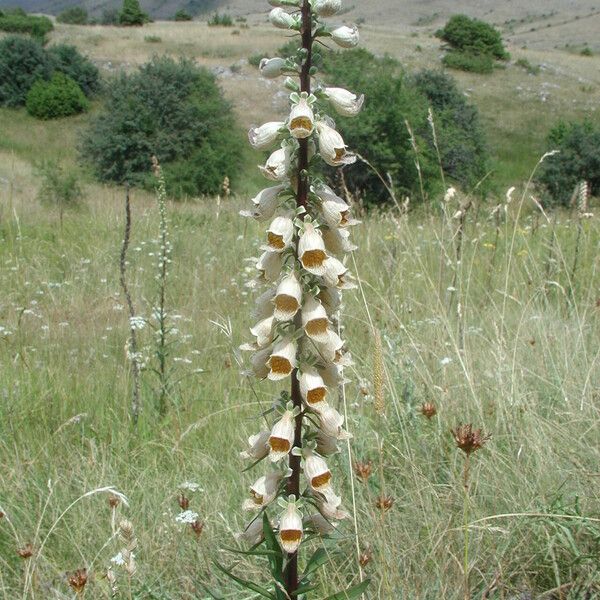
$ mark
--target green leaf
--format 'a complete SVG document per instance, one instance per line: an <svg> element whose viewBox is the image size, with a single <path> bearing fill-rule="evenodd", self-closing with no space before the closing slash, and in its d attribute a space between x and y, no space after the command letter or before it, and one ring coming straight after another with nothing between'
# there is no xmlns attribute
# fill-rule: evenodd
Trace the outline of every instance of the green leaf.
<svg viewBox="0 0 600 600"><path fill-rule="evenodd" d="M278 554L277 552L270 550L242 550L234 548L223 546L222 549L228 552L244 555L251 556L273 556Z"/></svg>
<svg viewBox="0 0 600 600"><path fill-rule="evenodd" d="M361 583L354 586L344 591L339 592L324 599L325 600L353 600L360 597L366 589L370 583L370 579L367 579Z"/></svg>
<svg viewBox="0 0 600 600"><path fill-rule="evenodd" d="M263 533L266 545L269 550L274 553L274 554L269 557L271 572L275 580L283 584L282 574L283 572L283 555L277 539L271 527L266 511L263 515Z"/></svg>
<svg viewBox="0 0 600 600"><path fill-rule="evenodd" d="M258 585L250 581L238 577L226 569L216 561L213 561L213 563L218 569L229 577L237 583L242 587L249 589L271 600L276 600L276 597L272 593Z"/></svg>
<svg viewBox="0 0 600 600"><path fill-rule="evenodd" d="M326 550L322 548L318 548L309 560L302 576L301 582L303 582L307 577L318 569L326 563L328 558L328 554Z"/></svg>

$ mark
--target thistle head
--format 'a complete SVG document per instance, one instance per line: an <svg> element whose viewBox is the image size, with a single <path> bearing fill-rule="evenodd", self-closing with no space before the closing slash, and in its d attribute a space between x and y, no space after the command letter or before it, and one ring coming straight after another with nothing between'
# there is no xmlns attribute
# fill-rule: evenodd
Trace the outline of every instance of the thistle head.
<svg viewBox="0 0 600 600"><path fill-rule="evenodd" d="M457 446L461 450L468 456L482 448L491 437L491 435L485 435L482 429L473 429L472 424L461 424L451 431Z"/></svg>

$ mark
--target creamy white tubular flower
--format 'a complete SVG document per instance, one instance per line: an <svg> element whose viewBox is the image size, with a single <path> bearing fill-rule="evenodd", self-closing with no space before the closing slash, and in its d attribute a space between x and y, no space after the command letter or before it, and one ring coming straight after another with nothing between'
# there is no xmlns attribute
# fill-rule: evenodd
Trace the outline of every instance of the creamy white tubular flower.
<svg viewBox="0 0 600 600"><path fill-rule="evenodd" d="M285 189L285 185L279 185L267 188L258 193L252 200L255 208L251 211L240 211L241 216L253 218L259 221L267 220L273 217L279 205L279 194Z"/></svg>
<svg viewBox="0 0 600 600"><path fill-rule="evenodd" d="M332 16L336 14L341 10L342 6L342 0L312 0L311 4L312 6L312 10L317 14L322 17L328 17Z"/></svg>
<svg viewBox="0 0 600 600"><path fill-rule="evenodd" d="M316 513L305 517L304 522L306 527L314 529L318 534L323 536L331 534L335 531L336 525L328 520L320 513Z"/></svg>
<svg viewBox="0 0 600 600"><path fill-rule="evenodd" d="M290 376L293 370L296 366L296 360L297 344L292 338L285 338L275 346L271 355L267 362L269 369L268 378L273 381L278 381Z"/></svg>
<svg viewBox="0 0 600 600"><path fill-rule="evenodd" d="M331 257L326 260L326 270L323 277L325 283L329 286L344 290L345 289L353 289L357 287L353 277L343 263L336 258Z"/></svg>
<svg viewBox="0 0 600 600"><path fill-rule="evenodd" d="M337 288L327 287L323 287L317 296L329 315L333 315L340 307L342 298L340 292Z"/></svg>
<svg viewBox="0 0 600 600"><path fill-rule="evenodd" d="M274 300L274 316L279 321L291 321L300 308L302 300L302 288L294 272L283 279L279 285Z"/></svg>
<svg viewBox="0 0 600 600"><path fill-rule="evenodd" d="M243 510L258 510L272 502L275 499L282 476L279 472L273 472L259 478L250 488L251 499L246 500L243 504Z"/></svg>
<svg viewBox="0 0 600 600"><path fill-rule="evenodd" d="M332 39L340 46L344 48L353 48L357 46L360 38L358 29L356 25L352 25L351 27L346 26L342 26L336 29L331 32Z"/></svg>
<svg viewBox="0 0 600 600"><path fill-rule="evenodd" d="M268 377L270 370L267 364L267 362L271 354L272 350L271 348L266 348L258 351L251 356L250 360L252 371L256 377L260 379L264 379Z"/></svg>
<svg viewBox="0 0 600 600"><path fill-rule="evenodd" d="M319 151L324 161L331 166L339 166L356 163L356 155L347 151L346 145L341 135L334 129L321 120L316 125L319 138Z"/></svg>
<svg viewBox="0 0 600 600"><path fill-rule="evenodd" d="M262 320L249 330L256 339L256 344L258 349L264 348L273 342L273 326L275 319L273 315Z"/></svg>
<svg viewBox="0 0 600 600"><path fill-rule="evenodd" d="M279 539L283 550L289 554L296 552L301 542L303 535L303 527L302 516L294 502L290 502L280 518L279 531Z"/></svg>
<svg viewBox="0 0 600 600"><path fill-rule="evenodd" d="M350 517L350 514L341 508L341 498L333 494L329 494L322 498L317 498L317 505L319 510L324 517L331 520L342 520Z"/></svg>
<svg viewBox="0 0 600 600"><path fill-rule="evenodd" d="M319 406L323 407L325 404L328 391L323 379L318 372L318 371L312 368L306 368L301 373L299 382L301 394L308 406L317 410Z"/></svg>
<svg viewBox="0 0 600 600"><path fill-rule="evenodd" d="M280 7L276 7L271 10L269 15L269 19L272 25L278 28L284 29L288 29L293 28L296 24L296 19L282 8Z"/></svg>
<svg viewBox="0 0 600 600"><path fill-rule="evenodd" d="M270 225L267 231L267 246L263 249L273 252L278 253L282 252L291 245L295 231L292 219L285 217L276 217Z"/></svg>
<svg viewBox="0 0 600 600"><path fill-rule="evenodd" d="M344 344L344 342L336 332L330 330L325 341L318 343L319 352L326 361L333 363L338 363L343 356L342 351Z"/></svg>
<svg viewBox="0 0 600 600"><path fill-rule="evenodd" d="M338 114L348 117L353 117L359 114L364 104L364 95L359 96L343 88L328 87L324 89L325 95Z"/></svg>
<svg viewBox="0 0 600 600"><path fill-rule="evenodd" d="M357 224L360 222L350 217L350 207L343 199L336 195L330 187L323 184L315 191L321 200L321 208L325 222L331 227L346 227Z"/></svg>
<svg viewBox="0 0 600 600"><path fill-rule="evenodd" d="M325 385L329 388L336 389L341 383L347 383L343 376L343 368L339 365L335 364L331 364L326 367L319 369L319 373L323 379Z"/></svg>
<svg viewBox="0 0 600 600"><path fill-rule="evenodd" d="M266 457L269 453L269 449L267 443L270 435L270 431L263 431L248 438L248 449L240 453L241 458L246 459L260 460Z"/></svg>
<svg viewBox="0 0 600 600"><path fill-rule="evenodd" d="M314 114L306 98L303 97L292 107L288 124L288 128L292 136L298 139L308 138L314 132Z"/></svg>
<svg viewBox="0 0 600 600"><path fill-rule="evenodd" d="M325 272L325 268L324 264L327 258L324 242L321 233L315 229L312 223L306 223L303 231L300 237L298 248L298 254L303 268L314 275L321 276Z"/></svg>
<svg viewBox="0 0 600 600"><path fill-rule="evenodd" d="M253 546L261 542L264 538L263 531L263 522L262 518L256 518L250 522L243 532L235 534L236 540L241 541Z"/></svg>
<svg viewBox="0 0 600 600"><path fill-rule="evenodd" d="M290 151L286 148L280 148L271 154L264 166L259 166L261 173L268 179L275 181L282 181L286 179L290 166Z"/></svg>
<svg viewBox="0 0 600 600"><path fill-rule="evenodd" d="M330 228L323 232L323 239L326 248L329 253L339 256L352 252L358 248L350 240L350 231L346 229Z"/></svg>
<svg viewBox="0 0 600 600"><path fill-rule="evenodd" d="M303 466L305 476L311 488L315 491L324 494L331 493L331 483L332 475L325 460L318 455L310 451L307 451L304 459Z"/></svg>
<svg viewBox="0 0 600 600"><path fill-rule="evenodd" d="M286 411L281 418L273 427L268 440L269 452L269 457L272 462L276 462L286 457L292 449L295 435L295 419L293 411Z"/></svg>
<svg viewBox="0 0 600 600"><path fill-rule="evenodd" d="M344 417L335 409L328 404L318 411L318 415L321 429L324 434L339 440L344 440L349 439L353 436L343 429Z"/></svg>
<svg viewBox="0 0 600 600"><path fill-rule="evenodd" d="M257 150L263 150L269 148L277 139L281 129L285 126L285 122L268 122L259 127L254 127L249 130L248 135L249 141L253 148Z"/></svg>
<svg viewBox="0 0 600 600"><path fill-rule="evenodd" d="M277 280L280 274L283 263L283 255L279 252L265 251L257 261L256 267L259 272L260 279L269 282L273 282Z"/></svg>
<svg viewBox="0 0 600 600"><path fill-rule="evenodd" d="M273 79L281 76L286 65L286 60L282 58L277 57L272 59L264 58L262 59L259 65L259 69L262 76L268 79Z"/></svg>
<svg viewBox="0 0 600 600"><path fill-rule="evenodd" d="M316 449L318 453L324 456L328 456L333 455L339 452L338 442L337 437L328 436L321 431L318 432L317 439L317 444Z"/></svg>
<svg viewBox="0 0 600 600"><path fill-rule="evenodd" d="M275 296L276 292L273 288L269 288L269 289L259 296L256 301L256 307L254 313L254 317L261 320L273 315L274 310L273 304L273 300Z"/></svg>
<svg viewBox="0 0 600 600"><path fill-rule="evenodd" d="M302 307L302 325L307 336L319 343L329 343L329 322L326 311L320 302L311 296L307 296Z"/></svg>

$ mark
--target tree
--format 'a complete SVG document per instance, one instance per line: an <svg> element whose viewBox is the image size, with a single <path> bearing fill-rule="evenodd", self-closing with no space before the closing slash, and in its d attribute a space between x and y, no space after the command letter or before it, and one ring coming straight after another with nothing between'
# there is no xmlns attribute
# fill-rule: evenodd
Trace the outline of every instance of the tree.
<svg viewBox="0 0 600 600"><path fill-rule="evenodd" d="M123 26L141 26L148 22L149 22L149 17L146 13L142 11L138 0L123 0L122 8L119 14L119 24Z"/></svg>

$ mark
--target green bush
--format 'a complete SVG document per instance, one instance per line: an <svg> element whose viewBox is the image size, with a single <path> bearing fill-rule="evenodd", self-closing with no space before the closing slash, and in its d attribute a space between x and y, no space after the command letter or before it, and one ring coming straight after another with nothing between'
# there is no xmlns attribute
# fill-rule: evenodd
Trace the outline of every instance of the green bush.
<svg viewBox="0 0 600 600"><path fill-rule="evenodd" d="M591 195L598 195L600 191L600 154L598 150L600 146L600 124L588 120L581 122L561 122L552 129L548 137L548 151L558 150L559 153L546 158L543 164L537 181L544 187L553 203L559 205L567 206L572 196L575 186L582 181L587 181L591 187Z"/></svg>
<svg viewBox="0 0 600 600"><path fill-rule="evenodd" d="M81 148L82 155L91 165L99 180L152 186L151 157L155 154L163 167L170 191L177 195L216 194L225 175L235 178L236 174L230 170L241 157L242 137L236 129L229 104L224 100L212 74L188 60L183 59L177 62L167 57L157 57L132 74L121 73L110 84L104 109L94 120L82 139Z"/></svg>
<svg viewBox="0 0 600 600"><path fill-rule="evenodd" d="M88 13L86 9L82 7L76 6L67 9L61 12L57 17L57 21L60 23L75 25L84 25L88 24Z"/></svg>
<svg viewBox="0 0 600 600"><path fill-rule="evenodd" d="M183 9L179 9L175 14L174 16L174 20L177 21L192 21L193 17L191 17L193 16Z"/></svg>
<svg viewBox="0 0 600 600"><path fill-rule="evenodd" d="M83 198L83 192L77 174L72 171L67 171L59 164L55 161L46 161L36 166L37 174L41 177L42 181L38 194L38 199L42 204L58 208L61 228L63 224L63 218L65 210L78 208Z"/></svg>
<svg viewBox="0 0 600 600"><path fill-rule="evenodd" d="M443 64L447 67L453 69L482 74L487 74L492 72L494 68L494 60L492 56L488 54L475 54L470 52L454 51L448 51L442 59Z"/></svg>
<svg viewBox="0 0 600 600"><path fill-rule="evenodd" d="M443 29L437 31L436 36L446 42L452 49L469 54L480 54L489 55L498 60L507 60L509 56L505 49L500 33L491 25L483 21L471 18L465 15L453 15Z"/></svg>
<svg viewBox="0 0 600 600"><path fill-rule="evenodd" d="M414 133L419 153L419 160L427 193L433 194L441 188L439 167L428 118L429 105L433 107L443 168L450 178L466 187L473 186L486 174L487 153L483 130L479 125L476 107L468 104L450 77L442 74L427 72L412 77L403 73L398 62L388 57L378 59L364 49L328 54L323 58L327 83L364 93L367 98L361 116L356 119L336 118L336 124L350 148L360 148L363 155L384 178L389 173L399 194L407 194L414 198L419 198L419 180L415 162L415 157L406 123L408 121ZM346 170L346 180L351 190L363 194L368 202L382 202L390 200L378 176L366 165L359 161Z"/></svg>
<svg viewBox="0 0 600 600"><path fill-rule="evenodd" d="M11 107L16 107L25 104L26 95L35 81L49 79L52 71L52 67L47 55L40 43L29 38L18 36L10 36L0 40L0 105Z"/></svg>
<svg viewBox="0 0 600 600"><path fill-rule="evenodd" d="M84 93L88 97L99 91L100 87L100 78L98 68L87 58L81 54L76 47L63 44L52 46L48 49L48 54L53 70L64 74L76 82Z"/></svg>
<svg viewBox="0 0 600 600"><path fill-rule="evenodd" d="M101 24L106 26L113 25L119 25L119 11L114 8L108 8L103 11L100 20Z"/></svg>
<svg viewBox="0 0 600 600"><path fill-rule="evenodd" d="M118 19L120 25L125 26L142 26L150 20L148 15L142 11L138 0L123 0L123 4Z"/></svg>
<svg viewBox="0 0 600 600"><path fill-rule="evenodd" d="M209 19L208 24L210 26L217 26L230 27L234 25L232 17L228 14L220 14L217 12Z"/></svg>
<svg viewBox="0 0 600 600"><path fill-rule="evenodd" d="M89 109L89 104L82 90L76 82L62 73L56 72L49 81L39 80L35 82L27 94L26 107L29 114L40 119L49 119L65 117L80 113Z"/></svg>
<svg viewBox="0 0 600 600"><path fill-rule="evenodd" d="M10 11L5 11L0 17L0 31L4 31L10 33L28 34L37 39L43 41L48 33L54 29L52 21L44 16L38 16L28 15L21 10L14 10Z"/></svg>

